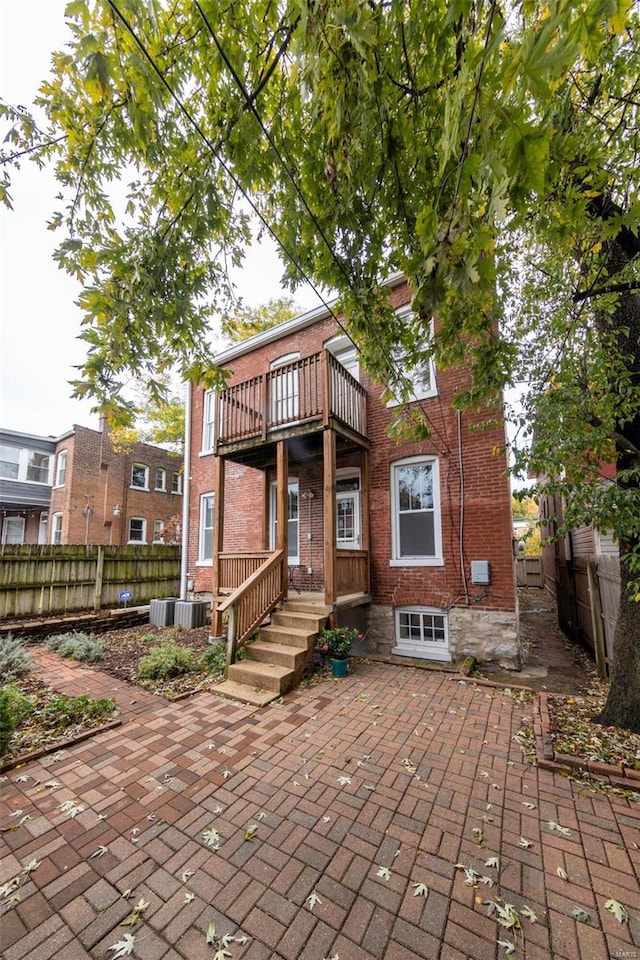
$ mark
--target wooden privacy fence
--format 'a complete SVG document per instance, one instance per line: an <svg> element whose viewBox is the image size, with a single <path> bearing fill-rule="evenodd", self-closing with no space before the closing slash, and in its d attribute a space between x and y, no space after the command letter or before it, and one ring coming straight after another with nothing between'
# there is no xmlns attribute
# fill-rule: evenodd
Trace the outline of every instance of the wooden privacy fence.
<svg viewBox="0 0 640 960"><path fill-rule="evenodd" d="M543 587L542 557L518 557L516 560L516 569L517 585L527 587Z"/></svg>
<svg viewBox="0 0 640 960"><path fill-rule="evenodd" d="M598 675L603 678L609 675L613 649L613 640L620 602L620 569L618 557L605 555L598 557L575 557L570 565L569 570L573 586L575 611L574 632L593 649L596 662Z"/></svg>
<svg viewBox="0 0 640 960"><path fill-rule="evenodd" d="M0 549L0 619L37 616L122 606L121 591L131 591L130 605L146 604L153 598L177 596L180 580L180 546L164 546L2 545Z"/></svg>

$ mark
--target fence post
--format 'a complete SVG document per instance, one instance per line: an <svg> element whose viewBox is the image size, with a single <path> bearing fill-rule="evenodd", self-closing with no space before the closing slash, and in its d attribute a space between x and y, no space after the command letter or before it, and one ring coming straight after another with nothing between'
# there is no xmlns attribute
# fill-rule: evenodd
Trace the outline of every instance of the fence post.
<svg viewBox="0 0 640 960"><path fill-rule="evenodd" d="M606 679L607 675L607 667L604 632L603 627L601 601L597 575L592 560L587 560L587 572L590 600L590 609L593 631L596 665L599 678Z"/></svg>
<svg viewBox="0 0 640 960"><path fill-rule="evenodd" d="M101 607L104 569L104 547L100 545L97 548L96 573L94 600L94 611L98 612Z"/></svg>

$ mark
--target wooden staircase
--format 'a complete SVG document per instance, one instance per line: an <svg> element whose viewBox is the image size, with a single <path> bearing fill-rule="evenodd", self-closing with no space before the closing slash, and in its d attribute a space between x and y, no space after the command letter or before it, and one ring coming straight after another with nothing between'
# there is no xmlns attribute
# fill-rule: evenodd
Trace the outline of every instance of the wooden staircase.
<svg viewBox="0 0 640 960"><path fill-rule="evenodd" d="M314 600L306 600L301 596L287 600L272 612L269 625L260 626L258 640L245 646L245 659L230 665L227 679L214 688L215 693L243 702L259 705L267 704L293 688L303 672L319 632L326 624L330 608Z"/></svg>

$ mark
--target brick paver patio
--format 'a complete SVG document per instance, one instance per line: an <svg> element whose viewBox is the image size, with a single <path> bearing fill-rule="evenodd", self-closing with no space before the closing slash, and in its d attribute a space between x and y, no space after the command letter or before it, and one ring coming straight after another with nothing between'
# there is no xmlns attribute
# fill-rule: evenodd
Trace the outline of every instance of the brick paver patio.
<svg viewBox="0 0 640 960"><path fill-rule="evenodd" d="M530 766L514 736L532 709L504 691L413 668L358 662L349 678L295 691L283 703L256 711L206 693L172 704L86 668L40 652L38 669L55 676L58 689L117 697L123 726L9 772L3 780L0 884L20 878L0 916L3 957L7 960L113 958L112 945L135 936L131 955L140 960L320 960L330 957L342 960L495 960L507 955L498 940L515 942L515 957L530 960L640 958L640 804L621 797L596 794L562 776ZM502 928L485 901L531 908L538 921L521 914L521 931ZM619 923L604 904L612 898L626 906L630 922ZM148 905L134 925L121 925L142 898ZM219 849L208 846L204 835L212 826L220 836ZM457 863L494 882L477 882ZM579 922L573 914L577 907L588 913L588 922ZM206 943L211 921L215 921L215 944ZM253 840L244 837L251 825L257 826Z"/></svg>

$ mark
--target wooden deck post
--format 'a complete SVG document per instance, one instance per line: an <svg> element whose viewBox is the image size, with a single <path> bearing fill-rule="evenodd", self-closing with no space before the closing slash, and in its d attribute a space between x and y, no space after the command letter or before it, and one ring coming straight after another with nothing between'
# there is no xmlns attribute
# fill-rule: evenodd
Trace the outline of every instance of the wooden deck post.
<svg viewBox="0 0 640 960"><path fill-rule="evenodd" d="M276 457L276 474L277 478L276 491L276 508L277 532L276 549L283 551L284 561L282 565L282 581L283 597L287 597L288 577L288 566L287 562L288 554L288 451L287 442L285 440L277 442Z"/></svg>
<svg viewBox="0 0 640 960"><path fill-rule="evenodd" d="M217 455L214 460L214 494L212 560L213 574L212 592L213 596L212 605L212 636L218 638L222 636L222 617L218 610L219 602L218 598L220 582L219 569L219 555L223 551L224 535L224 501L225 479L225 460Z"/></svg>
<svg viewBox="0 0 640 960"><path fill-rule="evenodd" d="M337 561L336 496L336 436L333 430L324 430L323 439L324 467L323 494L324 512L324 568L325 604L334 607L336 603ZM335 613L331 613L330 619L331 624L335 619Z"/></svg>

